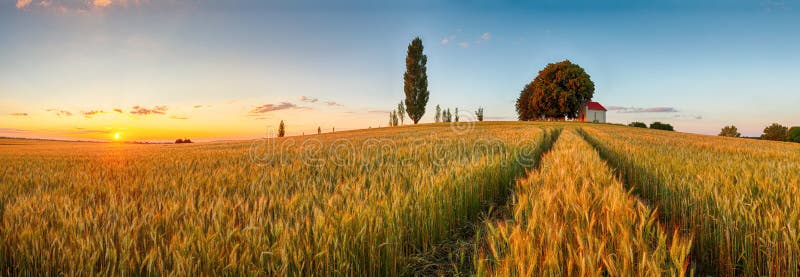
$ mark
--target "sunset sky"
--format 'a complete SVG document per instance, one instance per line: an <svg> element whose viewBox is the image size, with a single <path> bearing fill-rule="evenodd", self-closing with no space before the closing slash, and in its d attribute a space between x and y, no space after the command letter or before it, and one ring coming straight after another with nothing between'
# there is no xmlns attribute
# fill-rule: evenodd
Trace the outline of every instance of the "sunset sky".
<svg viewBox="0 0 800 277"><path fill-rule="evenodd" d="M723 125L735 124L744 135L757 136L770 122L800 126L800 4L796 1L616 1L612 4L599 4L594 1L476 1L404 1L393 4L375 3L380 1L275 1L19 0L0 3L0 136L108 140L118 132L123 140L165 141L183 137L201 140L258 138L285 120L289 134L314 133L319 125L324 131L386 126L389 112L403 97L403 76L406 47L415 36L421 36L427 53L430 99L423 122L432 122L435 104L470 112L483 105L488 120L515 120L514 102L522 88L548 63L568 59L584 68L596 84L595 99L610 109L609 122L656 121L671 123L678 131L716 135Z"/></svg>

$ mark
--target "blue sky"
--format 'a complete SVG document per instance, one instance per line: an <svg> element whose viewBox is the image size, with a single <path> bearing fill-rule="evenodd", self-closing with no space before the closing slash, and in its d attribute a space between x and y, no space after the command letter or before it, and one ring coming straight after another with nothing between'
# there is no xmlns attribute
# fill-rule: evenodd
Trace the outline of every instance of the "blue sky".
<svg viewBox="0 0 800 277"><path fill-rule="evenodd" d="M99 133L123 130L140 139L166 139L175 135L162 130L174 130L206 138L254 138L281 120L288 120L291 133L312 132L318 126L346 129L386 126L387 112L402 99L404 60L407 44L417 35L423 39L428 60L430 100L424 122L431 121L435 104L471 111L482 105L491 120L514 120L514 102L522 88L548 63L569 59L585 68L596 84L594 100L614 109L607 115L609 122L661 121L673 124L679 131L716 134L723 125L735 124L744 135L757 136L770 122L800 126L800 53L800 15L797 1L616 1L608 4L589 1L409 1L400 2L352 1L332 3L328 1L194 1L98 0L92 1L23 0L0 3L0 118L0 135L62 137L92 129ZM136 113L136 106L155 112L151 113ZM159 135L142 136L148 130ZM200 131L201 126L218 131Z"/></svg>

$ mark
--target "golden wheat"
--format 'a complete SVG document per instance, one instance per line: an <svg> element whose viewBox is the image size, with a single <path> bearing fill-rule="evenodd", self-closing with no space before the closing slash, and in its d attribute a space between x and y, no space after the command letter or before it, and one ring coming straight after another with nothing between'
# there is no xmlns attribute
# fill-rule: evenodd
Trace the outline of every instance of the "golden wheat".
<svg viewBox="0 0 800 277"><path fill-rule="evenodd" d="M588 137L607 159L624 173L627 183L635 189L636 193L658 206L665 222L694 235L695 239L692 256L700 273L721 275L772 276L800 275L800 205L800 145L795 144L732 138L704 136L610 126L585 128Z"/></svg>
<svg viewBox="0 0 800 277"><path fill-rule="evenodd" d="M564 131L550 152L545 155L539 170L532 170L528 178L517 182L513 205L513 216L509 221L487 222L484 236L479 243L485 244L477 263L478 275L517 276L660 276L664 275L683 276L687 270L691 240L674 233L670 235L655 222L655 212L629 194L598 155L572 128Z"/></svg>
<svg viewBox="0 0 800 277"><path fill-rule="evenodd" d="M399 275L412 256L419 255L447 238L452 230L477 218L478 214L505 192L540 150L545 133L535 124L482 123L463 130L445 124L379 129L241 143L209 143L193 145L140 145L3 140L24 145L2 145L0 149L0 209L2 216L0 235L0 266L5 274L197 274L344 275Z"/></svg>

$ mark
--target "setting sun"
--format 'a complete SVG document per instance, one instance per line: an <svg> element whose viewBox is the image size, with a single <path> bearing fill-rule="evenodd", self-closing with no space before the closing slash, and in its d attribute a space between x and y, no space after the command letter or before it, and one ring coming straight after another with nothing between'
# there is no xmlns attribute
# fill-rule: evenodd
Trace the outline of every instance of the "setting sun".
<svg viewBox="0 0 800 277"><path fill-rule="evenodd" d="M116 132L118 133L114 133L113 138L115 140L120 140L120 133Z"/></svg>

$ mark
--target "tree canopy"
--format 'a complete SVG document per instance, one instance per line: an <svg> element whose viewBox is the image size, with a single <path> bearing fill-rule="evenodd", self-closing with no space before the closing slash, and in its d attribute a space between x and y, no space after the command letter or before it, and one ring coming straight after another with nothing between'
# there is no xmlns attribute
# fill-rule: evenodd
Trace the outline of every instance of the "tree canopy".
<svg viewBox="0 0 800 277"><path fill-rule="evenodd" d="M405 113L412 119L415 125L421 119L425 112L425 107L428 101L429 96L427 76L426 70L427 56L422 53L424 48L420 38L416 37L408 46L406 61L406 70L404 76L405 108Z"/></svg>
<svg viewBox="0 0 800 277"><path fill-rule="evenodd" d="M669 124L656 121L650 124L650 129L665 130L670 131L674 131L674 127Z"/></svg>
<svg viewBox="0 0 800 277"><path fill-rule="evenodd" d="M633 127L644 128L648 128L647 124L646 124L642 122L632 122L628 124L628 126Z"/></svg>
<svg viewBox="0 0 800 277"><path fill-rule="evenodd" d="M584 104L593 97L594 85L589 76L581 66L566 60L561 62L548 64L544 69L540 71L533 81L525 86L521 92L516 104L517 111L519 120L535 120L545 118L561 119L565 118L577 118L580 114Z"/></svg>
<svg viewBox="0 0 800 277"><path fill-rule="evenodd" d="M719 136L734 137L740 137L741 135L738 131L737 127L736 127L732 125L730 126L726 126L722 128L720 134L719 132Z"/></svg>
<svg viewBox="0 0 800 277"><path fill-rule="evenodd" d="M789 129L786 141L796 142L800 143L800 126L794 126Z"/></svg>
<svg viewBox="0 0 800 277"><path fill-rule="evenodd" d="M774 123L769 126L765 128L761 138L767 140L782 141L786 139L788 132L788 128L777 123Z"/></svg>

